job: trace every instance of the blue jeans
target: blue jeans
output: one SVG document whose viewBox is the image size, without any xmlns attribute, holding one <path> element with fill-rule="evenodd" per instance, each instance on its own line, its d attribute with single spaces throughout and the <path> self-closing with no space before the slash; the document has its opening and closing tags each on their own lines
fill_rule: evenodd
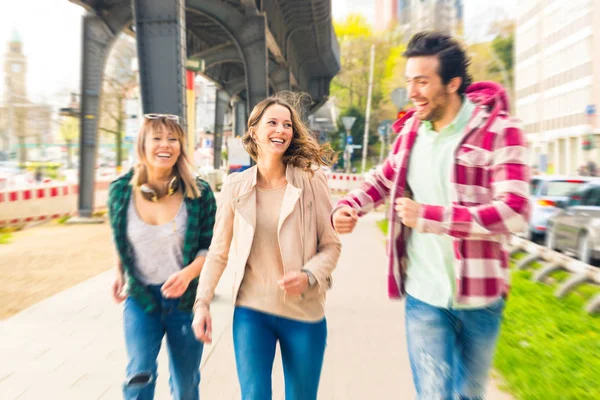
<svg viewBox="0 0 600 400">
<path fill-rule="evenodd" d="M 191 312 L 184 312 L 177 309 L 180 299 L 165 299 L 161 294 L 159 285 L 148 286 L 159 305 L 158 311 L 146 313 L 136 300 L 130 297 L 125 300 L 124 313 L 124 330 L 128 361 L 126 372 L 126 380 L 123 386 L 123 395 L 125 400 L 152 400 L 154 396 L 157 373 L 157 359 L 163 337 L 166 333 L 169 356 L 170 377 L 169 381 L 172 395 L 175 400 L 199 400 L 199 393 L 200 373 L 199 369 L 204 345 L 196 339 L 191 326 L 193 316 Z"/>
<path fill-rule="evenodd" d="M 327 327 L 325 318 L 314 323 L 288 319 L 242 307 L 235 307 L 233 322 L 233 338 L 237 369 L 241 390 L 242 400 L 272 400 L 272 371 L 277 341 L 280 345 L 284 374 L 286 400 L 316 400 L 326 344 Z"/>
<path fill-rule="evenodd" d="M 406 319 L 407 341 L 414 383 L 418 399 L 431 400 L 449 400 L 453 399 L 470 400 L 478 400 L 484 398 L 486 384 L 494 354 L 505 304 L 504 298 L 484 308 L 467 310 L 437 308 L 407 295 L 406 305 Z"/>
</svg>

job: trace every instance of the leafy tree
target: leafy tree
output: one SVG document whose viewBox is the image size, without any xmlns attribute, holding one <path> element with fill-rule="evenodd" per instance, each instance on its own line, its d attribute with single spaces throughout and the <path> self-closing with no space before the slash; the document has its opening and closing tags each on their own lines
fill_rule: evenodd
<svg viewBox="0 0 600 400">
<path fill-rule="evenodd" d="M 101 111 L 99 129 L 104 132 L 113 135 L 116 149 L 116 164 L 117 168 L 121 167 L 123 159 L 123 143 L 126 117 L 125 108 L 125 100 L 131 97 L 132 92 L 137 86 L 137 75 L 132 69 L 132 64 L 136 56 L 136 51 L 133 39 L 125 34 L 121 34 L 117 40 L 110 56 L 106 70 L 101 101 Z"/>
<path fill-rule="evenodd" d="M 506 74 L 507 83 L 512 87 L 513 81 L 513 63 L 514 41 L 514 23 L 507 23 L 507 24 L 500 33 L 494 39 L 491 44 L 492 50 L 494 51 L 495 61 L 489 68 L 489 72 L 505 72 Z"/>
<path fill-rule="evenodd" d="M 365 117 L 369 79 L 371 46 L 375 45 L 375 54 L 371 109 L 369 125 L 369 144 L 376 143 L 378 139 L 376 129 L 381 120 L 393 118 L 397 111 L 390 98 L 390 93 L 397 87 L 403 85 L 404 79 L 404 72 L 403 61 L 400 56 L 404 48 L 400 39 L 401 35 L 392 29 L 377 34 L 373 33 L 371 27 L 363 16 L 354 14 L 339 23 L 334 22 L 334 26 L 340 45 L 342 67 L 340 72 L 332 82 L 331 89 L 331 94 L 337 98 L 337 104 L 341 110 L 340 116 L 356 116 L 357 120 L 352 129 L 354 144 L 363 144 Z M 339 132 L 344 132 L 344 128 L 340 118 L 338 122 L 338 132 L 334 136 L 340 136 Z M 331 137 L 333 146 L 336 138 Z"/>
</svg>

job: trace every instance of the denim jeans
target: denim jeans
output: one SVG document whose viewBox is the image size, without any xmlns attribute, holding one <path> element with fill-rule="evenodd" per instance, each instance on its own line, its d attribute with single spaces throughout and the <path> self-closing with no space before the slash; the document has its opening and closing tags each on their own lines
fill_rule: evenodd
<svg viewBox="0 0 600 400">
<path fill-rule="evenodd" d="M 135 299 L 129 297 L 125 300 L 124 313 L 124 330 L 128 361 L 126 372 L 126 380 L 123 386 L 123 395 L 125 400 L 150 400 L 154 398 L 154 394 L 157 375 L 157 359 L 163 337 L 166 333 L 169 357 L 170 377 L 169 382 L 172 396 L 176 400 L 199 400 L 199 393 L 200 373 L 199 369 L 203 348 L 203 344 L 196 339 L 191 326 L 193 316 L 191 312 L 184 312 L 177 309 L 180 299 L 167 299 L 162 296 L 160 290 L 161 285 L 148 286 L 159 305 L 159 310 L 147 314 Z"/>
<path fill-rule="evenodd" d="M 241 390 L 242 400 L 270 400 L 272 396 L 272 371 L 277 341 L 280 345 L 284 375 L 286 400 L 316 400 L 326 344 L 327 327 L 325 318 L 315 323 L 288 319 L 242 307 L 235 307 L 233 321 L 233 338 L 237 369 Z"/>
<path fill-rule="evenodd" d="M 406 324 L 408 351 L 418 399 L 429 400 L 449 400 L 453 399 L 470 400 L 478 400 L 484 398 L 486 384 L 494 354 L 505 304 L 504 298 L 484 308 L 463 310 L 438 308 L 425 303 L 411 296 L 407 296 L 406 305 Z"/>
</svg>

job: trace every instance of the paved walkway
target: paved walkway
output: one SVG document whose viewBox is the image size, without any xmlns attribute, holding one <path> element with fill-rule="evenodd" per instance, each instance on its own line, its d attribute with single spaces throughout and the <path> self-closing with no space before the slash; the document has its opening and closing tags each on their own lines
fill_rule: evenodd
<svg viewBox="0 0 600 400">
<path fill-rule="evenodd" d="M 121 307 L 114 305 L 108 294 L 113 273 L 108 271 L 48 299 L 0 323 L 0 400 L 54 399 L 69 400 L 119 399 L 125 361 L 121 321 Z M 367 399 L 413 399 L 414 395 L 404 336 L 404 318 L 403 303 L 388 300 L 385 288 L 385 261 L 384 238 L 374 223 L 382 214 L 371 214 L 364 218 L 353 235 L 343 237 L 344 250 L 334 277 L 334 286 L 328 298 L 328 345 L 318 399 L 362 400 Z M 231 271 L 226 271 L 217 291 L 218 297 L 213 305 L 214 343 L 205 347 L 202 365 L 201 397 L 205 400 L 239 399 L 231 335 Z M 169 399 L 166 351 L 163 346 L 159 360 L 159 374 L 156 400 Z M 274 399 L 283 399 L 283 377 L 280 360 L 275 362 L 273 377 Z M 487 400 L 508 400 L 512 398 L 500 392 L 491 384 Z"/>
</svg>

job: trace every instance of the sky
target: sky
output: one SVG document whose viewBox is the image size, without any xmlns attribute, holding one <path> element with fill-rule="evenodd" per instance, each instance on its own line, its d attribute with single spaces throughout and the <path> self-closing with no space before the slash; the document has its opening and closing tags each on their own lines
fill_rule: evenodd
<svg viewBox="0 0 600 400">
<path fill-rule="evenodd" d="M 23 42 L 23 51 L 27 58 L 27 89 L 30 101 L 46 103 L 57 106 L 67 106 L 56 103 L 63 97 L 68 101 L 68 93 L 72 91 L 79 92 L 79 84 L 81 53 L 81 31 L 82 17 L 85 12 L 83 8 L 72 3 L 67 0 L 17 0 L 0 2 L 0 51 L 3 57 L 7 50 L 7 43 L 16 28 Z M 0 79 L 0 93 L 4 91 L 4 79 Z M 2 58 L 2 75 L 4 70 L 4 62 Z M 67 96 L 56 96 L 64 92 Z"/>
<path fill-rule="evenodd" d="M 30 101 L 49 104 L 55 107 L 64 107 L 68 101 L 68 92 L 79 92 L 79 85 L 81 54 L 81 31 L 82 17 L 85 12 L 83 8 L 66 0 L 14 0 L 0 2 L 0 54 L 4 55 L 7 50 L 7 43 L 16 29 L 22 39 L 24 52 L 28 60 L 27 88 Z M 467 37 L 485 31 L 486 19 L 492 18 L 488 11 L 496 7 L 507 12 L 516 5 L 516 0 L 464 0 Z M 371 23 L 375 18 L 375 0 L 332 0 L 332 8 L 334 19 L 342 19 L 351 12 L 363 13 Z M 4 89 L 4 79 L 0 79 L 0 94 Z M 483 21 L 483 28 L 477 25 L 477 21 Z M 0 70 L 3 75 L 3 65 Z"/>
</svg>

